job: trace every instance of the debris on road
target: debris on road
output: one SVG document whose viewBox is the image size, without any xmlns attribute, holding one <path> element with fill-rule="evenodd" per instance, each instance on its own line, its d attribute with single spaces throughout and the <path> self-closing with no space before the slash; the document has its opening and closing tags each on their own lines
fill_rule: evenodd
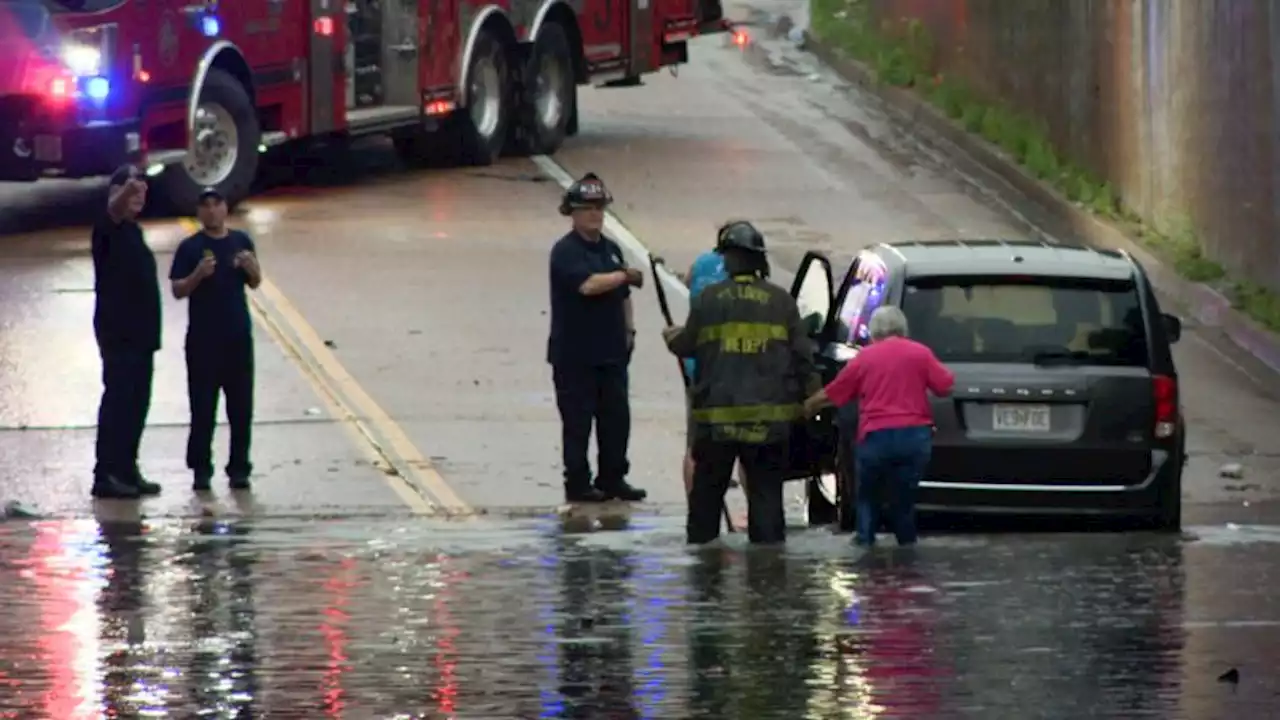
<svg viewBox="0 0 1280 720">
<path fill-rule="evenodd" d="M 3 519 L 33 519 L 39 517 L 39 513 L 33 508 L 27 506 L 17 500 L 13 500 L 6 503 L 4 507 Z"/>
<path fill-rule="evenodd" d="M 1244 469 L 1242 464 L 1238 463 L 1227 463 L 1222 466 L 1219 471 L 1219 476 L 1224 478 L 1239 479 L 1244 477 Z"/>
</svg>

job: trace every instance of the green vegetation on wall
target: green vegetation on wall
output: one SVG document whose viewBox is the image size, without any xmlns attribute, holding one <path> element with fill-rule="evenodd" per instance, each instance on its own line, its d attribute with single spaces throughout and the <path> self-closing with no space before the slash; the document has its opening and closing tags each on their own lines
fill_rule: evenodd
<svg viewBox="0 0 1280 720">
<path fill-rule="evenodd" d="M 1226 293 L 1237 307 L 1270 329 L 1280 331 L 1280 297 L 1259 285 L 1229 281 L 1223 268 L 1206 256 L 1189 220 L 1182 218 L 1164 222 L 1159 230 L 1124 206 L 1113 187 L 1058 153 L 1043 122 L 997 102 L 979 97 L 962 79 L 934 73 L 935 44 L 927 29 L 916 19 L 877 22 L 872 11 L 872 0 L 810 0 L 810 30 L 820 41 L 843 52 L 848 57 L 866 64 L 881 83 L 914 90 L 967 130 L 1000 147 L 1037 178 L 1055 187 L 1067 198 L 1103 218 L 1117 223 L 1157 254 L 1167 259 L 1186 279 L 1211 284 Z"/>
</svg>

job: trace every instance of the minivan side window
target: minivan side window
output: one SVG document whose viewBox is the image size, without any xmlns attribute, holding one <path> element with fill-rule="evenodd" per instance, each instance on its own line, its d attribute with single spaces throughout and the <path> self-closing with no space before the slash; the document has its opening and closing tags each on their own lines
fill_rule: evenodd
<svg viewBox="0 0 1280 720">
<path fill-rule="evenodd" d="M 942 362 L 1049 363 L 1146 367 L 1150 361 L 1145 324 L 1136 286 L 1131 280 L 1029 276 L 942 276 L 909 279 L 902 303 L 911 337 L 929 346 Z"/>
<path fill-rule="evenodd" d="M 870 340 L 867 324 L 871 315 L 882 303 L 884 299 L 887 269 L 879 257 L 868 253 L 860 256 L 850 274 L 837 317 L 836 341 L 850 345 L 859 346 L 866 345 Z"/>
</svg>

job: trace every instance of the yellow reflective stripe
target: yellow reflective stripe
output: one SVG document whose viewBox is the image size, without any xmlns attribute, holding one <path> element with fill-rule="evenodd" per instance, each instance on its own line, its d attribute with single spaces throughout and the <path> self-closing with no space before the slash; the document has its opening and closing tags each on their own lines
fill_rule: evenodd
<svg viewBox="0 0 1280 720">
<path fill-rule="evenodd" d="M 717 425 L 727 425 L 761 423 L 777 423 L 790 422 L 799 418 L 802 412 L 802 404 L 794 404 L 739 406 L 695 409 L 692 414 L 695 422 Z"/>
<path fill-rule="evenodd" d="M 725 441 L 759 444 L 767 442 L 770 435 L 769 426 L 757 424 L 753 425 L 713 425 L 713 437 Z"/>
<path fill-rule="evenodd" d="M 785 341 L 787 337 L 787 328 L 784 324 L 773 323 L 730 322 L 707 326 L 700 329 L 697 341 L 699 345 L 711 343 L 719 343 L 726 340 L 739 343 L 746 342 L 763 342 L 771 340 Z"/>
</svg>

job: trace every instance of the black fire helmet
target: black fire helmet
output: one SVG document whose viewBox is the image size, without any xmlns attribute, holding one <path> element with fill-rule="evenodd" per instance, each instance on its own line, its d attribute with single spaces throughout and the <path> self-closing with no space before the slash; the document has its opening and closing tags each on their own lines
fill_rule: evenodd
<svg viewBox="0 0 1280 720">
<path fill-rule="evenodd" d="M 737 249 L 754 253 L 763 254 L 767 253 L 764 236 L 748 221 L 732 221 L 721 227 L 718 233 L 716 245 L 716 251 L 721 252 L 727 249 Z"/>
<path fill-rule="evenodd" d="M 559 210 L 562 215 L 567 216 L 571 214 L 573 210 L 593 207 L 604 208 L 610 205 L 613 199 L 601 179 L 595 173 L 589 172 L 568 187 L 563 194 Z"/>
</svg>

